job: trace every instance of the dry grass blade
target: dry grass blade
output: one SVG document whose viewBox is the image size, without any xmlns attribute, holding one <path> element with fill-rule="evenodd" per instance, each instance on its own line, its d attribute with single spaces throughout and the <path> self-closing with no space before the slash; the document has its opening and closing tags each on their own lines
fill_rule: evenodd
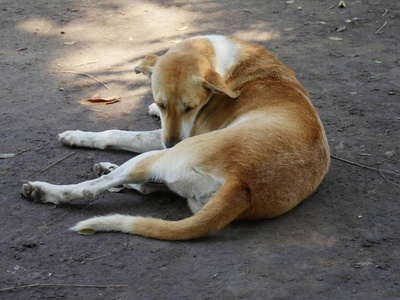
<svg viewBox="0 0 400 300">
<path fill-rule="evenodd" d="M 372 170 L 377 171 L 381 173 L 385 173 L 395 175 L 400 175 L 400 173 L 392 171 L 384 170 L 377 168 L 372 167 L 364 165 L 351 161 L 345 159 L 332 155 L 331 156 L 331 157 L 337 160 L 360 167 Z"/>
<path fill-rule="evenodd" d="M 104 87 L 110 91 L 112 90 L 104 83 L 91 75 L 83 73 L 81 73 L 73 71 L 62 71 L 62 73 L 66 73 L 79 75 L 88 77 L 98 82 L 104 86 Z"/>
<path fill-rule="evenodd" d="M 27 284 L 29 285 L 24 285 L 11 287 L 5 288 L 0 289 L 0 292 L 21 289 L 29 288 L 48 287 L 52 287 L 73 288 L 124 288 L 129 286 L 127 285 L 94 285 L 74 284 Z"/>
<path fill-rule="evenodd" d="M 39 172 L 36 174 L 40 174 L 52 167 L 57 164 L 69 157 L 75 154 L 75 152 L 73 152 L 69 154 L 58 160 L 50 165 Z"/>
<path fill-rule="evenodd" d="M 387 25 L 387 21 L 385 21 L 385 23 L 374 33 L 376 34 L 380 34 L 383 32 L 381 30 Z"/>
</svg>

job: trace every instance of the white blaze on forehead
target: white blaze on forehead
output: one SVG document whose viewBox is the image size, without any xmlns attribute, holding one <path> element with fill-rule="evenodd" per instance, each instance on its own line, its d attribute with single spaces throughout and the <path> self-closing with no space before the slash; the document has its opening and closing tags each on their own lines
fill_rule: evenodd
<svg viewBox="0 0 400 300">
<path fill-rule="evenodd" d="M 238 52 L 238 46 L 233 42 L 224 36 L 212 35 L 205 36 L 199 36 L 194 38 L 207 38 L 211 42 L 213 46 L 216 59 L 216 71 L 224 77 L 225 77 L 228 71 L 235 65 L 237 61 Z"/>
</svg>

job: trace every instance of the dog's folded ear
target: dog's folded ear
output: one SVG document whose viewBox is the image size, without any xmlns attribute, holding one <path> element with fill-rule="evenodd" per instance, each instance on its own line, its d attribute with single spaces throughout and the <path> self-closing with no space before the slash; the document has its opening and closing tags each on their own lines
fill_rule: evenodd
<svg viewBox="0 0 400 300">
<path fill-rule="evenodd" d="M 153 72 L 153 68 L 156 63 L 158 56 L 154 55 L 155 54 L 150 54 L 145 57 L 145 58 L 139 65 L 135 67 L 135 71 L 137 74 L 142 73 L 148 76 L 150 76 Z"/>
<path fill-rule="evenodd" d="M 238 90 L 235 91 L 228 87 L 221 75 L 213 70 L 209 70 L 206 74 L 204 80 L 204 84 L 203 82 L 204 87 L 210 90 L 214 93 L 223 93 L 230 97 L 231 98 L 238 98 L 241 92 Z"/>
</svg>

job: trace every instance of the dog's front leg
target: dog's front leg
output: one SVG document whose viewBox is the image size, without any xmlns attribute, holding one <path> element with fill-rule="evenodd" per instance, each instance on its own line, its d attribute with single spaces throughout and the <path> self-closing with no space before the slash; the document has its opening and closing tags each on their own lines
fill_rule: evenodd
<svg viewBox="0 0 400 300">
<path fill-rule="evenodd" d="M 160 150 L 165 148 L 161 138 L 161 130 L 149 131 L 139 131 L 135 132 L 116 130 L 109 130 L 101 132 L 85 132 L 77 130 L 75 131 L 70 130 L 59 134 L 59 140 L 63 145 L 103 149 L 114 149 L 130 151 L 137 153 L 142 153 L 154 150 Z"/>
<path fill-rule="evenodd" d="M 53 203 L 57 204 L 70 201 L 76 199 L 91 199 L 98 195 L 98 194 L 111 188 L 126 184 L 136 183 L 145 183 L 147 178 L 139 179 L 136 177 L 132 179 L 131 172 L 140 161 L 150 155 L 157 151 L 152 151 L 135 157 L 109 173 L 96 179 L 83 182 L 78 184 L 64 185 L 56 185 L 44 182 L 35 181 L 24 184 L 22 188 L 22 195 L 37 202 Z"/>
</svg>

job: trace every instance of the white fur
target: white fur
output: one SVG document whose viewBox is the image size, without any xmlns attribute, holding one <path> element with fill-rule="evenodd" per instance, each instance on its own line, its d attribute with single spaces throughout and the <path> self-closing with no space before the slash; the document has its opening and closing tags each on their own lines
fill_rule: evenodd
<svg viewBox="0 0 400 300">
<path fill-rule="evenodd" d="M 204 36 L 199 36 L 195 38 L 205 38 L 209 39 L 213 46 L 216 59 L 216 70 L 221 76 L 225 78 L 226 76 L 232 68 L 237 63 L 239 50 L 237 45 L 224 36 L 212 35 L 208 35 Z"/>
<path fill-rule="evenodd" d="M 220 188 L 224 181 L 224 178 L 219 178 L 203 172 L 201 170 L 192 167 L 193 156 L 189 153 L 185 152 L 185 155 L 166 155 L 158 159 L 157 163 L 148 167 L 157 182 L 163 182 L 169 189 L 186 198 L 196 200 L 202 202 L 201 206 L 207 202 L 212 196 Z"/>
<path fill-rule="evenodd" d="M 31 182 L 23 185 L 22 193 L 27 197 L 32 197 L 32 192 L 36 189 L 40 190 L 39 200 L 43 202 L 48 202 L 56 204 L 64 202 L 68 202 L 75 199 L 89 199 L 93 198 L 100 193 L 111 188 L 131 183 L 141 183 L 141 182 L 130 179 L 130 171 L 143 159 L 160 151 L 149 151 L 133 158 L 114 170 L 110 173 L 96 179 L 85 181 L 78 184 L 62 185 L 56 185 L 43 182 Z"/>
<path fill-rule="evenodd" d="M 95 217 L 82 221 L 78 223 L 74 226 L 69 229 L 77 232 L 84 229 L 91 229 L 95 231 L 119 231 L 127 233 L 132 233 L 132 226 L 134 222 L 137 217 L 118 214 L 111 215 L 98 217 Z"/>
<path fill-rule="evenodd" d="M 196 117 L 196 115 L 194 115 L 186 122 L 183 120 L 182 119 L 181 138 L 182 140 L 187 138 L 190 137 L 190 134 L 193 127 L 194 121 Z"/>
<path fill-rule="evenodd" d="M 160 111 L 156 104 L 155 103 L 151 103 L 153 104 L 149 105 L 148 110 L 149 114 L 154 117 L 160 117 Z"/>
<path fill-rule="evenodd" d="M 124 131 L 118 130 L 109 130 L 101 132 L 83 132 L 78 130 L 74 131 L 69 130 L 59 134 L 59 139 L 61 143 L 70 146 L 74 146 L 94 148 L 103 149 L 110 148 L 114 149 L 130 151 L 138 153 L 142 153 L 147 151 L 150 149 L 158 149 L 160 150 L 165 148 L 161 140 L 161 130 L 137 132 Z"/>
</svg>

